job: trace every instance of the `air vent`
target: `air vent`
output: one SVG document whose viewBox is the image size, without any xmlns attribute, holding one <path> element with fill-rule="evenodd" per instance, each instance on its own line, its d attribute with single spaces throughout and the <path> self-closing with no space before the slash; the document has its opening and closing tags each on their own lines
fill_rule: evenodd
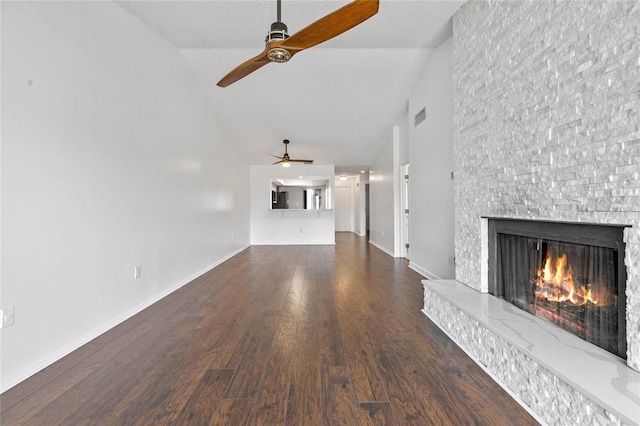
<svg viewBox="0 0 640 426">
<path fill-rule="evenodd" d="M 424 107 L 423 109 L 418 112 L 415 116 L 415 122 L 414 127 L 418 126 L 421 123 L 426 119 L 426 111 Z"/>
</svg>

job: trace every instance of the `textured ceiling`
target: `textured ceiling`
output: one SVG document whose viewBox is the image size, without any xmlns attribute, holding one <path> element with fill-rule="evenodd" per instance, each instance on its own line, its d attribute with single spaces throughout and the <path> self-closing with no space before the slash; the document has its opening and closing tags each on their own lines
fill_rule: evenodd
<svg viewBox="0 0 640 426">
<path fill-rule="evenodd" d="M 220 88 L 215 85 L 228 71 L 263 50 L 265 36 L 271 23 L 276 20 L 276 1 L 118 1 L 121 6 L 179 48 L 201 82 L 238 143 L 239 150 L 250 164 L 271 164 L 271 154 L 281 155 L 283 148 L 282 139 L 290 139 L 289 152 L 292 158 L 311 158 L 318 164 L 332 164 L 360 168 L 372 164 L 384 141 L 391 137 L 391 127 L 406 109 L 408 98 L 433 49 L 451 35 L 451 17 L 465 1 L 381 0 L 378 14 L 344 34 L 299 54 L 286 64 L 270 64 L 226 88 Z M 282 21 L 286 23 L 291 34 L 349 2 L 339 0 L 283 0 L 282 5 Z"/>
</svg>

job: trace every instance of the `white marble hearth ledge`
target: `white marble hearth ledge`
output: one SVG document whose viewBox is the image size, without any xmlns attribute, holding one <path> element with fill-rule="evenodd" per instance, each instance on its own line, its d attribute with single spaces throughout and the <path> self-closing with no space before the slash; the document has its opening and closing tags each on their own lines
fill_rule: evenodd
<svg viewBox="0 0 640 426">
<path fill-rule="evenodd" d="M 502 300 L 488 294 L 484 294 L 453 280 L 423 280 L 424 287 L 433 291 L 526 355 L 562 379 L 569 385 L 603 408 L 618 415 L 619 418 L 629 424 L 640 424 L 640 374 L 628 367 L 622 359 L 577 337 L 541 319 L 529 314 Z M 446 331 L 446 324 L 437 324 Z"/>
</svg>

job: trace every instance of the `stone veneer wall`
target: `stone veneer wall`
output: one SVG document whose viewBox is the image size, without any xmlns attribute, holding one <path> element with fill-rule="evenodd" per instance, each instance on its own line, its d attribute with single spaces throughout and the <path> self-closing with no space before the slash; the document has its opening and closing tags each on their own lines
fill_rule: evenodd
<svg viewBox="0 0 640 426">
<path fill-rule="evenodd" d="M 626 232 L 628 365 L 640 372 L 640 1 L 481 1 L 467 2 L 454 17 L 454 101 L 455 223 L 456 279 L 480 291 L 481 275 L 481 217 L 494 217 L 630 225 Z"/>
</svg>

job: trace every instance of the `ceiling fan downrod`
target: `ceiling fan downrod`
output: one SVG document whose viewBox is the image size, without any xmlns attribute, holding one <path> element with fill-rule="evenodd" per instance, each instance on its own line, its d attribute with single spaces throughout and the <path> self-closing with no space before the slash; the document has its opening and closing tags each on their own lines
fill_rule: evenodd
<svg viewBox="0 0 640 426">
<path fill-rule="evenodd" d="M 277 21 L 271 24 L 271 27 L 265 39 L 267 47 L 273 42 L 278 41 L 283 41 L 289 37 L 287 27 L 281 20 L 281 0 L 277 0 Z M 271 62 L 282 63 L 288 62 L 291 58 L 290 52 L 285 49 L 278 47 L 274 47 L 273 49 L 269 49 L 267 56 Z"/>
</svg>

